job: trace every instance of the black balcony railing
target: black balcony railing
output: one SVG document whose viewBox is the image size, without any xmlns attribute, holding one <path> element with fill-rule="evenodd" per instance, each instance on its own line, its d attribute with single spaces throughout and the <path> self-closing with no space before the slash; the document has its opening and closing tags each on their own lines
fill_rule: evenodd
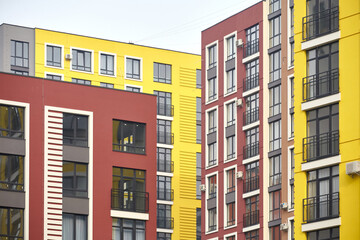
<svg viewBox="0 0 360 240">
<path fill-rule="evenodd" d="M 149 193 L 145 192 L 132 191 L 119 189 L 112 189 L 111 194 L 111 208 L 115 210 L 127 211 L 136 212 L 147 213 L 149 210 Z"/>
<path fill-rule="evenodd" d="M 244 193 L 250 192 L 255 190 L 259 189 L 259 176 L 256 176 L 249 178 L 244 181 L 243 184 L 243 189 Z"/>
<path fill-rule="evenodd" d="M 174 197 L 174 190 L 172 189 L 165 189 L 161 188 L 157 190 L 157 199 L 160 200 L 173 201 Z"/>
<path fill-rule="evenodd" d="M 257 106 L 256 108 L 248 110 L 243 113 L 243 124 L 244 126 L 255 122 L 259 120 L 259 109 Z"/>
<path fill-rule="evenodd" d="M 164 217 L 158 216 L 157 219 L 157 228 L 172 229 L 174 229 L 174 218 L 170 217 Z"/>
<path fill-rule="evenodd" d="M 243 151 L 243 159 L 245 159 L 253 157 L 258 155 L 259 153 L 259 142 L 254 142 L 256 143 L 247 144 L 249 145 L 244 146 Z"/>
<path fill-rule="evenodd" d="M 167 132 L 163 131 L 158 131 L 157 134 L 157 143 L 163 144 L 167 144 L 172 145 L 174 144 L 174 133 Z"/>
<path fill-rule="evenodd" d="M 319 159 L 337 155 L 339 154 L 339 132 L 338 130 L 322 134 L 309 137 L 303 139 L 303 161 L 307 162 L 312 161 Z"/>
<path fill-rule="evenodd" d="M 243 79 L 243 92 L 250 90 L 258 86 L 259 86 L 259 74 L 257 73 L 252 75 L 251 75 Z"/>
<path fill-rule="evenodd" d="M 157 169 L 157 171 L 162 172 L 164 172 L 173 173 L 174 169 L 174 161 L 162 160 L 158 160 Z"/>
<path fill-rule="evenodd" d="M 270 186 L 273 186 L 281 184 L 281 175 L 282 177 L 281 173 L 276 173 L 278 174 L 274 174 L 270 176 Z"/>
<path fill-rule="evenodd" d="M 338 69 L 334 69 L 329 71 L 328 71 L 317 74 L 303 78 L 303 101 L 308 101 L 319 98 L 334 94 L 339 92 L 339 74 Z"/>
<path fill-rule="evenodd" d="M 314 197 L 303 199 L 303 220 L 305 223 L 323 220 L 325 219 L 334 218 L 339 216 L 339 193 L 337 192 L 338 193 L 333 193 L 329 194 L 321 195 Z"/>
<path fill-rule="evenodd" d="M 158 103 L 157 106 L 157 115 L 168 116 L 174 116 L 174 105 L 163 103 Z"/>
<path fill-rule="evenodd" d="M 259 210 L 255 210 L 257 211 L 252 211 L 244 214 L 243 217 L 243 227 L 246 227 L 254 225 L 259 223 Z"/>
<path fill-rule="evenodd" d="M 255 39 L 251 41 L 246 43 L 245 45 L 244 43 L 243 52 L 243 58 L 247 57 L 258 52 L 259 50 L 259 39 Z"/>
<path fill-rule="evenodd" d="M 307 41 L 318 37 L 324 35 L 337 31 L 338 31 L 339 27 L 339 10 L 338 6 L 332 8 L 310 15 L 302 18 L 302 40 Z"/>
</svg>

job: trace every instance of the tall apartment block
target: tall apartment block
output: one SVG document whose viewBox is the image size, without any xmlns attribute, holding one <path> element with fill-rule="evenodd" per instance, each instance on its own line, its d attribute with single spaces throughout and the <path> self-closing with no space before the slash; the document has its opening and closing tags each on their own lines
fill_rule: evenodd
<svg viewBox="0 0 360 240">
<path fill-rule="evenodd" d="M 157 186 L 157 239 L 165 240 L 174 239 L 194 239 L 200 235 L 200 193 L 195 186 L 200 186 L 201 126 L 200 112 L 201 102 L 201 85 L 200 56 L 191 54 L 102 39 L 35 28 L 34 29 L 4 24 L 0 26 L 0 49 L 1 55 L 0 70 L 17 74 L 33 75 L 37 77 L 108 88 L 123 89 L 129 91 L 153 94 L 157 96 L 157 144 L 156 148 L 157 170 L 157 180 L 152 182 Z M 128 105 L 128 100 L 104 106 L 108 111 L 116 110 L 118 106 Z M 135 105 L 131 105 L 131 112 L 139 111 Z M 97 95 L 93 98 L 100 98 L 103 96 Z"/>
<path fill-rule="evenodd" d="M 151 95 L 110 89 L 5 73 L 0 73 L 0 239 L 75 239 L 80 240 L 103 239 L 156 239 L 156 233 L 156 159 L 156 97 Z M 126 102 L 110 110 L 105 106 L 112 106 L 115 102 L 119 103 Z M 139 111 L 130 111 L 135 108 Z"/>
<path fill-rule="evenodd" d="M 295 2 L 295 114 L 295 239 L 299 240 L 336 239 L 360 239 L 360 169 L 360 123 L 360 69 L 360 2 L 356 0 L 335 0 L 329 1 L 307 0 L 300 0 Z"/>
</svg>

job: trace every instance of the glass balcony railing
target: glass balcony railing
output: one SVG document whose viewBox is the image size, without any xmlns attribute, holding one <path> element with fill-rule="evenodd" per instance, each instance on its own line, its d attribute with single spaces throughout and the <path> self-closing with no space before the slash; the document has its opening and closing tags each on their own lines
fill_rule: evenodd
<svg viewBox="0 0 360 240">
<path fill-rule="evenodd" d="M 149 193 L 145 192 L 132 191 L 128 190 L 116 189 L 112 189 L 111 194 L 111 208 L 115 210 L 146 213 L 149 211 Z"/>
</svg>

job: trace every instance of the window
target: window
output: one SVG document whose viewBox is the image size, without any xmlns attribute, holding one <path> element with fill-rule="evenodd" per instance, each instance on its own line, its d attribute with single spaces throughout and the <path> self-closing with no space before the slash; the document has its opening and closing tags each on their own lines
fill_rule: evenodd
<svg viewBox="0 0 360 240">
<path fill-rule="evenodd" d="M 171 240 L 171 233 L 157 232 L 157 240 Z"/>
<path fill-rule="evenodd" d="M 201 208 L 196 208 L 196 240 L 201 240 Z"/>
<path fill-rule="evenodd" d="M 235 225 L 235 202 L 234 202 L 227 204 L 226 208 L 227 212 L 227 226 L 230 226 Z"/>
<path fill-rule="evenodd" d="M 85 85 L 91 85 L 91 81 L 90 80 L 86 80 L 80 79 L 72 78 L 72 82 L 75 83 Z"/>
<path fill-rule="evenodd" d="M 119 120 L 113 120 L 113 150 L 117 151 L 128 152 L 132 153 L 145 154 L 145 124 L 143 123 L 132 122 Z"/>
<path fill-rule="evenodd" d="M 10 208 L 0 208 L 0 235 L 1 239 L 13 239 L 20 240 L 24 239 L 24 210 L 22 209 Z"/>
<path fill-rule="evenodd" d="M 235 124 L 236 110 L 235 102 L 232 102 L 226 105 L 227 119 L 227 126 L 230 126 Z"/>
<path fill-rule="evenodd" d="M 131 169 L 127 168 L 113 167 L 113 188 L 116 189 L 121 189 L 125 190 L 134 191 L 145 192 L 145 175 L 147 173 L 143 170 Z"/>
<path fill-rule="evenodd" d="M 114 68 L 114 55 L 112 55 L 101 53 L 100 56 L 100 72 L 101 74 L 114 76 L 115 75 Z"/>
<path fill-rule="evenodd" d="M 270 25 L 269 34 L 270 44 L 269 48 L 274 47 L 280 44 L 281 44 L 281 15 L 270 20 Z"/>
<path fill-rule="evenodd" d="M 339 227 L 334 227 L 336 228 L 332 228 L 324 229 L 316 231 L 308 232 L 307 235 L 307 239 L 310 240 L 320 240 L 324 239 L 329 240 L 339 240 L 340 238 L 339 231 Z"/>
<path fill-rule="evenodd" d="M 173 201 L 174 196 L 173 195 L 173 191 L 171 188 L 171 177 L 163 176 L 157 176 L 157 199 L 160 200 Z"/>
<path fill-rule="evenodd" d="M 246 137 L 246 145 L 244 146 L 243 153 L 244 156 L 243 157 L 244 159 L 248 158 L 253 157 L 259 154 L 259 128 L 257 127 L 246 131 L 245 133 Z"/>
<path fill-rule="evenodd" d="M 217 95 L 217 79 L 215 76 L 214 78 L 208 79 L 208 101 L 210 101 L 216 99 Z"/>
<path fill-rule="evenodd" d="M 145 221 L 128 219 L 114 218 L 112 218 L 112 239 L 115 240 L 145 240 Z"/>
<path fill-rule="evenodd" d="M 201 153 L 196 153 L 196 197 L 197 199 L 201 199 L 201 193 L 200 189 L 201 181 L 201 174 L 202 170 L 201 159 Z"/>
<path fill-rule="evenodd" d="M 217 146 L 216 142 L 214 143 L 208 144 L 208 167 L 215 165 L 216 165 L 217 161 Z"/>
<path fill-rule="evenodd" d="M 281 240 L 280 235 L 281 235 L 280 232 L 280 227 L 278 224 L 277 226 L 271 227 L 269 228 L 270 236 L 269 240 Z"/>
<path fill-rule="evenodd" d="M 0 154 L 0 189 L 16 191 L 23 191 L 24 189 L 24 160 L 23 156 L 14 155 Z"/>
<path fill-rule="evenodd" d="M 196 69 L 196 88 L 201 88 L 201 74 L 202 76 L 201 71 L 200 69 Z"/>
<path fill-rule="evenodd" d="M 294 136 L 294 78 L 290 78 L 290 87 L 291 103 L 289 111 L 290 115 L 290 137 L 293 138 Z"/>
<path fill-rule="evenodd" d="M 130 58 L 126 57 L 126 78 L 135 79 L 140 80 L 141 78 L 140 74 L 141 72 L 141 68 L 140 63 L 141 65 L 140 59 L 138 59 Z"/>
<path fill-rule="evenodd" d="M 270 186 L 278 185 L 281 184 L 281 155 L 279 155 L 277 156 L 271 157 L 270 160 L 269 170 L 270 176 Z"/>
<path fill-rule="evenodd" d="M 236 53 L 235 50 L 235 36 L 231 36 L 226 39 L 227 49 L 227 60 L 229 60 L 235 58 Z"/>
<path fill-rule="evenodd" d="M 217 46 L 215 43 L 215 45 L 208 47 L 208 69 L 212 68 L 217 66 Z"/>
<path fill-rule="evenodd" d="M 173 145 L 174 143 L 173 135 L 171 129 L 172 122 L 168 120 L 162 120 L 158 119 L 157 122 L 157 143 Z"/>
<path fill-rule="evenodd" d="M 0 104 L 0 136 L 4 137 L 17 138 L 23 139 L 24 137 L 24 108 L 20 107 L 5 105 Z"/>
<path fill-rule="evenodd" d="M 245 98 L 246 106 L 246 110 L 243 114 L 243 122 L 244 126 L 255 122 L 259 120 L 259 93 L 256 93 Z"/>
<path fill-rule="evenodd" d="M 291 161 L 290 164 L 291 168 L 290 189 L 291 193 L 290 194 L 290 209 L 294 209 L 294 182 L 295 166 L 294 152 L 294 148 L 293 148 L 291 149 L 290 150 L 290 157 Z"/>
<path fill-rule="evenodd" d="M 171 149 L 165 148 L 157 148 L 157 171 L 172 173 L 174 169 L 173 161 L 171 159 Z"/>
<path fill-rule="evenodd" d="M 48 79 L 61 81 L 62 80 L 62 76 L 61 75 L 47 74 L 46 75 L 47 80 Z"/>
<path fill-rule="evenodd" d="M 290 240 L 295 240 L 294 231 L 295 230 L 294 227 L 294 220 L 290 220 Z"/>
<path fill-rule="evenodd" d="M 168 64 L 156 63 L 154 63 L 154 82 L 158 82 L 162 83 L 171 84 L 172 80 L 172 66 Z"/>
<path fill-rule="evenodd" d="M 269 202 L 270 204 L 270 219 L 268 220 L 272 221 L 275 220 L 280 219 L 280 203 L 281 199 L 280 194 L 281 190 L 277 190 L 279 191 L 270 192 L 269 194 L 270 198 Z M 274 239 L 273 237 L 272 239 Z"/>
<path fill-rule="evenodd" d="M 14 40 L 11 40 L 11 66 L 24 67 L 22 68 L 29 68 L 29 43 L 27 42 L 18 41 Z M 28 72 L 28 69 L 27 70 L 23 69 L 27 72 Z"/>
<path fill-rule="evenodd" d="M 226 173 L 227 189 L 226 193 L 234 192 L 235 190 L 235 169 L 229 169 L 231 170 L 227 170 Z"/>
<path fill-rule="evenodd" d="M 290 46 L 290 66 L 294 66 L 294 5 L 290 6 L 290 36 L 289 40 Z"/>
<path fill-rule="evenodd" d="M 109 88 L 113 89 L 114 88 L 114 84 L 108 83 L 100 82 L 100 86 L 102 87 Z"/>
<path fill-rule="evenodd" d="M 270 97 L 269 101 L 270 109 L 270 117 L 274 116 L 281 113 L 281 85 L 279 85 L 275 87 L 269 89 Z"/>
<path fill-rule="evenodd" d="M 202 98 L 198 97 L 196 99 L 196 143 L 200 143 L 201 145 L 201 99 Z"/>
<path fill-rule="evenodd" d="M 214 175 L 210 177 L 208 177 L 208 189 L 209 187 L 208 194 L 208 199 L 215 198 L 216 198 L 217 188 L 217 177 L 218 176 Z"/>
<path fill-rule="evenodd" d="M 87 164 L 70 162 L 64 161 L 63 164 L 63 196 L 68 197 L 87 197 L 87 187 L 88 183 Z"/>
<path fill-rule="evenodd" d="M 85 215 L 81 215 L 73 214 L 63 213 L 62 234 L 63 240 L 86 240 L 87 238 L 87 216 Z"/>
<path fill-rule="evenodd" d="M 57 46 L 47 45 L 46 46 L 46 65 L 49 66 L 58 67 L 62 67 L 62 48 Z"/>
<path fill-rule="evenodd" d="M 71 145 L 83 147 L 87 147 L 88 141 L 88 116 L 78 115 L 66 113 L 64 113 L 63 116 L 63 144 L 66 145 Z"/>
<path fill-rule="evenodd" d="M 231 136 L 230 133 L 226 135 L 226 158 L 227 160 L 234 159 L 236 156 L 236 149 L 235 130 L 232 134 Z M 236 121 L 235 119 L 236 115 L 236 111 L 235 102 L 232 102 L 226 105 L 226 116 L 227 128 L 234 125 Z"/>
<path fill-rule="evenodd" d="M 273 151 L 281 148 L 281 118 L 280 120 L 270 123 L 270 151 Z"/>
<path fill-rule="evenodd" d="M 216 207 L 214 208 L 208 209 L 208 230 L 209 232 L 212 231 L 216 230 L 217 226 L 217 211 Z"/>
<path fill-rule="evenodd" d="M 259 238 L 259 234 L 258 230 L 256 230 L 254 231 L 246 232 L 245 235 L 245 239 L 248 240 L 258 240 Z"/>
<path fill-rule="evenodd" d="M 11 73 L 19 75 L 28 76 L 29 74 L 28 70 L 24 71 L 16 70 L 11 70 Z"/>
<path fill-rule="evenodd" d="M 126 86 L 126 90 L 125 88 L 126 91 L 135 92 L 141 92 L 141 88 L 140 87 Z"/>
<path fill-rule="evenodd" d="M 235 235 L 227 237 L 226 236 L 226 240 L 235 240 Z"/>
<path fill-rule="evenodd" d="M 258 52 L 259 50 L 259 25 L 257 24 L 247 29 L 246 30 L 246 44 L 243 51 L 244 51 L 243 57 L 246 57 Z"/>
<path fill-rule="evenodd" d="M 245 166 L 245 171 L 246 169 L 245 176 L 244 187 L 243 189 L 244 193 L 252 191 L 259 189 L 259 162 L 257 161 L 246 165 Z"/>
<path fill-rule="evenodd" d="M 174 114 L 174 109 L 172 103 L 172 94 L 168 92 L 156 91 L 154 91 L 154 95 L 158 96 L 157 97 L 157 115 L 168 116 L 173 116 Z"/>
<path fill-rule="evenodd" d="M 270 13 L 272 13 L 276 11 L 281 9 L 281 0 L 270 0 L 269 9 L 270 7 L 269 12 Z"/>
<path fill-rule="evenodd" d="M 243 84 L 244 90 L 242 91 L 246 91 L 254 88 L 258 86 L 259 86 L 259 59 L 257 59 L 255 60 L 250 62 L 245 65 L 246 69 L 246 77 L 244 80 L 244 86 Z"/>
<path fill-rule="evenodd" d="M 251 197 L 245 199 L 246 213 L 245 211 L 243 223 L 245 228 L 246 227 L 251 226 L 259 223 L 259 195 Z"/>
<path fill-rule="evenodd" d="M 236 90 L 235 85 L 235 69 L 230 69 L 232 70 L 226 71 L 226 92 L 229 93 L 234 92 Z"/>
<path fill-rule="evenodd" d="M 282 79 L 281 78 L 281 50 L 270 54 L 270 82 L 271 82 Z"/>
<path fill-rule="evenodd" d="M 174 224 L 173 219 L 171 216 L 171 205 L 157 204 L 157 228 L 172 229 L 174 228 Z"/>
<path fill-rule="evenodd" d="M 91 51 L 87 51 L 75 49 L 72 49 L 72 70 L 76 70 L 90 72 L 92 71 L 92 53 Z"/>
<path fill-rule="evenodd" d="M 208 113 L 208 133 L 216 132 L 217 130 L 217 110 L 213 110 L 209 112 Z"/>
<path fill-rule="evenodd" d="M 236 156 L 236 146 L 235 135 L 231 136 L 230 136 L 226 138 L 226 152 L 227 160 L 230 160 L 235 158 Z"/>
</svg>

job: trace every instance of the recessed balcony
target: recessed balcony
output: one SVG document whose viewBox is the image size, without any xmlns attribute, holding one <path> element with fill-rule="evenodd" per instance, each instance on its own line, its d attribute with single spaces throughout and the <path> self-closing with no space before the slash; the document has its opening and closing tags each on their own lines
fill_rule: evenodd
<svg viewBox="0 0 360 240">
<path fill-rule="evenodd" d="M 339 132 L 340 131 L 336 130 L 334 131 L 317 135 L 309 137 L 303 139 L 303 161 L 306 162 L 314 161 L 320 159 L 329 157 L 337 155 L 339 155 Z"/>
<path fill-rule="evenodd" d="M 306 223 L 317 221 L 326 220 L 326 219 L 335 218 L 339 217 L 339 193 L 338 192 L 334 193 L 321 195 L 314 197 L 303 199 L 303 222 Z"/>
<path fill-rule="evenodd" d="M 334 94 L 338 93 L 339 91 L 339 74 L 338 69 L 334 69 L 332 70 L 320 73 L 303 78 L 303 101 L 305 102 L 320 98 Z"/>
<path fill-rule="evenodd" d="M 126 211 L 133 212 L 148 213 L 149 209 L 149 193 L 145 192 L 134 191 L 118 189 L 112 189 L 111 194 L 111 208 L 114 210 Z"/>
</svg>

